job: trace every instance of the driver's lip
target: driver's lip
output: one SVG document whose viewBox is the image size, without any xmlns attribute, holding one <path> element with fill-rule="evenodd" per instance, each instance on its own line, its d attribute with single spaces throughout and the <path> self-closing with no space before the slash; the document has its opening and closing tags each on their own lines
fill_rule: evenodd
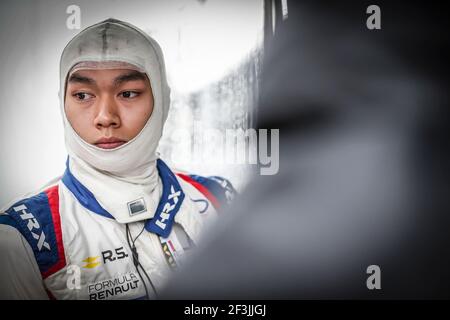
<svg viewBox="0 0 450 320">
<path fill-rule="evenodd" d="M 127 142 L 118 138 L 112 137 L 107 138 L 105 137 L 96 141 L 95 144 L 98 147 L 104 149 L 113 149 L 118 147 L 126 143 Z"/>
</svg>

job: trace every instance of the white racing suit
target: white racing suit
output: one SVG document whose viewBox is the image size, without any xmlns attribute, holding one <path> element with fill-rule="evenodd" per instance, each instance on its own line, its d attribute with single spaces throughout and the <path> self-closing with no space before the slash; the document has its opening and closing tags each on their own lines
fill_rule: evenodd
<svg viewBox="0 0 450 320">
<path fill-rule="evenodd" d="M 146 298 L 145 285 L 150 298 L 155 298 L 171 273 L 182 263 L 184 254 L 195 246 L 201 230 L 216 216 L 218 207 L 229 199 L 234 190 L 227 180 L 217 177 L 206 178 L 194 175 L 174 174 L 162 160 L 158 159 L 157 167 L 162 184 L 162 194 L 153 218 L 129 223 L 130 232 L 135 243 L 138 260 L 145 270 L 148 278 L 141 272 L 141 277 L 133 260 L 132 250 L 127 240 L 126 224 L 120 223 L 100 205 L 96 198 L 70 171 L 68 166 L 62 178 L 35 194 L 16 202 L 0 215 L 0 299 L 135 299 Z M 128 204 L 129 214 L 139 214 L 143 205 L 139 200 Z"/>
</svg>

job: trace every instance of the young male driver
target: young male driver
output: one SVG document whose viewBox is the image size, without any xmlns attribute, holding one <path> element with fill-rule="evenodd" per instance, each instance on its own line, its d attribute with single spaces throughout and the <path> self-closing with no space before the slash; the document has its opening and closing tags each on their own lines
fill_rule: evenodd
<svg viewBox="0 0 450 320">
<path fill-rule="evenodd" d="M 199 242 L 201 232 L 208 220 L 215 216 L 220 205 L 229 199 L 235 190 L 227 180 L 217 177 L 204 177 L 174 173 L 157 155 L 156 150 L 169 109 L 170 93 L 166 78 L 163 56 L 159 45 L 150 37 L 132 25 L 109 18 L 82 31 L 70 41 L 63 51 L 60 63 L 60 97 L 68 156 L 64 175 L 37 192 L 11 204 L 0 214 L 0 298 L 25 299 L 123 299 L 156 298 L 172 271 L 182 263 L 184 255 Z"/>
</svg>

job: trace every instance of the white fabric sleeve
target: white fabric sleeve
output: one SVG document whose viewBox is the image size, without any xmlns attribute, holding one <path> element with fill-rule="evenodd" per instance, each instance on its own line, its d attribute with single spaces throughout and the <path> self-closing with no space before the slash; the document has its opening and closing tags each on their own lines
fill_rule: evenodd
<svg viewBox="0 0 450 320">
<path fill-rule="evenodd" d="M 18 230 L 11 226 L 0 224 L 0 299 L 49 299 L 36 261 L 32 249 L 28 243 Z"/>
</svg>

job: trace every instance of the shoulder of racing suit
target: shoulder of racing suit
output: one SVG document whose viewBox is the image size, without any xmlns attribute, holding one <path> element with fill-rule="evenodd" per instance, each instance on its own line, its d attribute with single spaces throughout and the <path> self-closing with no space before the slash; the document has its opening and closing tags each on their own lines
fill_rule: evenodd
<svg viewBox="0 0 450 320">
<path fill-rule="evenodd" d="M 56 272 L 65 266 L 65 259 L 62 241 L 61 225 L 59 213 L 59 202 L 58 185 L 54 185 L 36 194 L 18 201 L 6 210 L 0 216 L 0 224 L 5 225 L 9 225 L 17 230 L 31 247 L 43 279 Z"/>
<path fill-rule="evenodd" d="M 176 175 L 193 186 L 205 196 L 209 200 L 216 210 L 219 210 L 220 206 L 228 206 L 237 194 L 237 192 L 233 186 L 230 181 L 222 177 L 216 176 L 212 176 L 206 177 L 194 174 L 176 173 Z"/>
</svg>

